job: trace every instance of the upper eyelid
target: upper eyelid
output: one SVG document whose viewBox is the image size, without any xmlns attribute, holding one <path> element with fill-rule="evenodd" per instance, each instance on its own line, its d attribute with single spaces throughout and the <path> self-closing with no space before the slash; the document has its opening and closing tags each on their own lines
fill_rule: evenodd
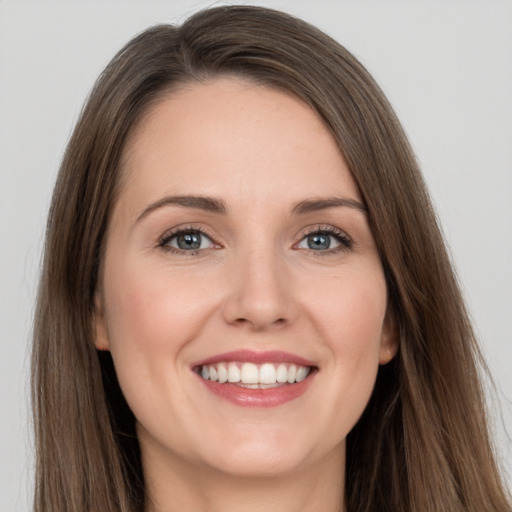
<svg viewBox="0 0 512 512">
<path fill-rule="evenodd" d="M 332 225 L 328 224 L 322 225 L 324 224 L 319 224 L 315 225 L 308 226 L 304 228 L 300 231 L 298 236 L 302 238 L 299 239 L 305 238 L 304 237 L 314 233 L 321 232 L 332 234 L 338 234 L 352 241 L 352 237 L 347 233 L 347 231 Z"/>
<path fill-rule="evenodd" d="M 211 229 L 207 227 L 194 225 L 196 223 L 192 222 L 191 223 L 181 224 L 177 226 L 168 229 L 164 231 L 164 232 L 160 238 L 166 238 L 175 235 L 184 231 L 196 231 L 210 237 L 216 236 L 211 232 Z"/>
<path fill-rule="evenodd" d="M 178 234 L 189 231 L 200 233 L 210 239 L 213 243 L 222 247 L 224 244 L 219 241 L 219 237 L 208 228 L 203 226 L 194 225 L 194 223 L 186 223 L 166 230 L 159 238 L 157 244 L 159 246 L 165 245 L 168 241 Z M 308 236 L 315 233 L 326 233 L 332 235 L 338 235 L 352 244 L 354 243 L 353 239 L 346 231 L 331 224 L 313 224 L 302 228 L 295 237 L 294 246 Z"/>
<path fill-rule="evenodd" d="M 311 249 L 303 248 L 304 250 L 312 253 L 317 257 L 324 255 L 334 254 L 340 252 L 351 250 L 354 248 L 355 244 L 353 239 L 346 231 L 331 225 L 318 225 L 314 226 L 310 226 L 310 229 L 303 230 L 298 240 L 294 245 L 294 249 L 307 237 L 313 234 L 318 233 L 326 234 L 334 237 L 338 239 L 339 246 L 320 251 L 315 251 Z"/>
<path fill-rule="evenodd" d="M 165 241 L 181 233 L 190 231 L 193 232 L 198 232 L 215 242 L 216 236 L 207 229 L 189 224 L 185 224 L 166 230 L 159 238 L 159 242 Z"/>
</svg>

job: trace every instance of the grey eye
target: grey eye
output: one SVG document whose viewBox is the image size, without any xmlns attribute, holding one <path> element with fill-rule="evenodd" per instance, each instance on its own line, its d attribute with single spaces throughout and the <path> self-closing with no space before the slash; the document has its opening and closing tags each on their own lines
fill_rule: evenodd
<svg viewBox="0 0 512 512">
<path fill-rule="evenodd" d="M 327 233 L 318 232 L 310 234 L 303 239 L 298 245 L 299 248 L 303 248 L 316 251 L 323 251 L 337 247 L 341 244 L 336 238 L 336 237 Z"/>
<path fill-rule="evenodd" d="M 175 234 L 166 241 L 166 245 L 184 251 L 194 251 L 211 247 L 212 243 L 209 237 L 198 231 L 184 231 Z"/>
<path fill-rule="evenodd" d="M 315 234 L 307 236 L 307 243 L 309 248 L 315 250 L 320 250 L 329 249 L 331 244 L 330 236 L 323 234 Z"/>
</svg>

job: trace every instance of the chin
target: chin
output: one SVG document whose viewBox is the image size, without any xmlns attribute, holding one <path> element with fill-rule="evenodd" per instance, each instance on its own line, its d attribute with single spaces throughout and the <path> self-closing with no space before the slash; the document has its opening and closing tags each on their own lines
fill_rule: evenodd
<svg viewBox="0 0 512 512">
<path fill-rule="evenodd" d="M 214 469 L 223 473 L 239 477 L 256 478 L 273 478 L 293 473 L 299 469 L 304 463 L 304 458 L 297 454 L 291 454 L 288 449 L 287 452 L 255 447 L 250 447 L 237 452 L 228 454 L 223 457 L 221 466 L 215 465 Z"/>
<path fill-rule="evenodd" d="M 210 466 L 225 473 L 239 476 L 254 477 L 271 477 L 284 476 L 312 463 L 312 445 L 302 436 L 290 436 L 289 428 L 285 429 L 285 432 L 273 433 L 263 427 L 252 437 L 247 436 L 243 439 L 236 439 L 235 435 L 231 436 L 231 441 L 228 445 L 219 442 L 216 446 L 215 453 L 209 452 L 206 458 Z M 219 458 L 222 462 L 219 466 Z"/>
</svg>

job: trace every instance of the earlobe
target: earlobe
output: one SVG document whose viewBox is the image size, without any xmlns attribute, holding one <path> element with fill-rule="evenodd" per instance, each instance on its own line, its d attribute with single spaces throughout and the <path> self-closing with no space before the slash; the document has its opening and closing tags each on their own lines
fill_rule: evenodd
<svg viewBox="0 0 512 512">
<path fill-rule="evenodd" d="M 391 311 L 388 309 L 384 322 L 382 331 L 380 352 L 379 355 L 379 364 L 384 365 L 390 362 L 395 356 L 398 350 L 398 338 L 395 318 Z"/>
<path fill-rule="evenodd" d="M 110 350 L 110 346 L 109 341 L 106 325 L 103 304 L 98 292 L 95 297 L 94 306 L 94 310 L 92 324 L 94 344 L 97 350 L 107 351 Z"/>
</svg>

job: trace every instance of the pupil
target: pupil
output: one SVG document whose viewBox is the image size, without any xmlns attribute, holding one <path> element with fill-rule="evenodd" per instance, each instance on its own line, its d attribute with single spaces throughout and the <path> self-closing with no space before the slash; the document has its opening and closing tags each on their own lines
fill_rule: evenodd
<svg viewBox="0 0 512 512">
<path fill-rule="evenodd" d="M 201 244 L 200 235 L 195 233 L 186 233 L 178 236 L 177 243 L 179 248 L 185 250 L 192 250 L 199 249 Z"/>
<path fill-rule="evenodd" d="M 328 235 L 320 234 L 316 234 L 308 236 L 308 246 L 310 249 L 317 250 L 328 249 L 330 246 L 330 238 Z"/>
</svg>

